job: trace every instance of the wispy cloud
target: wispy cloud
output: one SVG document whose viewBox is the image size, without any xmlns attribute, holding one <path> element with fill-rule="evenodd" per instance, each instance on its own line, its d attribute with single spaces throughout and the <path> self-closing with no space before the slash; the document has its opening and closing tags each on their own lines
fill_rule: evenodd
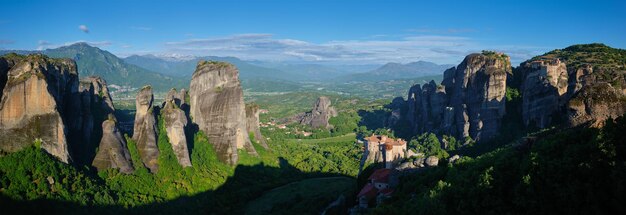
<svg viewBox="0 0 626 215">
<path fill-rule="evenodd" d="M 98 47 L 100 48 L 112 45 L 113 43 L 109 41 L 88 41 L 82 40 L 70 42 L 67 42 L 59 44 L 50 43 L 49 41 L 41 40 L 38 43 L 37 50 L 41 50 L 50 49 L 56 48 L 64 46 L 68 46 L 77 43 L 86 43 L 91 46 Z"/>
<path fill-rule="evenodd" d="M 314 61 L 362 63 L 409 62 L 419 60 L 428 60 L 436 62 L 447 63 L 457 61 L 462 58 L 464 53 L 471 49 L 477 49 L 477 44 L 467 37 L 430 35 L 426 36 L 408 36 L 393 40 L 386 40 L 382 38 L 374 38 L 367 40 L 340 40 L 321 43 L 315 43 L 294 39 L 284 39 L 276 38 L 271 34 L 240 34 L 231 36 L 193 39 L 181 41 L 166 42 L 166 52 L 186 54 L 205 55 L 233 56 L 245 59 L 282 61 Z"/>
<path fill-rule="evenodd" d="M 141 26 L 131 26 L 130 28 L 134 30 L 145 31 L 149 31 L 153 29 L 151 27 Z"/>
<path fill-rule="evenodd" d="M 79 30 L 83 31 L 85 33 L 89 33 L 89 30 L 87 26 L 85 25 L 80 25 L 78 26 Z"/>
</svg>

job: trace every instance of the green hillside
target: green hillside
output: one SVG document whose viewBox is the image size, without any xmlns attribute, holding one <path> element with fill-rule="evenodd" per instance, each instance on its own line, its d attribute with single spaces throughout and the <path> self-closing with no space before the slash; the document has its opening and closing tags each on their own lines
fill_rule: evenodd
<svg viewBox="0 0 626 215">
<path fill-rule="evenodd" d="M 147 84 L 151 84 L 157 91 L 166 91 L 173 87 L 179 88 L 188 86 L 188 80 L 184 79 L 171 77 L 151 71 L 142 68 L 125 62 L 111 53 L 89 45 L 86 43 L 77 43 L 72 45 L 60 47 L 55 49 L 48 49 L 42 52 L 50 57 L 61 58 L 70 58 L 76 61 L 79 73 L 81 77 L 93 75 L 99 76 L 105 79 L 109 85 L 113 84 L 121 86 L 130 86 L 135 88 L 139 88 Z"/>
</svg>

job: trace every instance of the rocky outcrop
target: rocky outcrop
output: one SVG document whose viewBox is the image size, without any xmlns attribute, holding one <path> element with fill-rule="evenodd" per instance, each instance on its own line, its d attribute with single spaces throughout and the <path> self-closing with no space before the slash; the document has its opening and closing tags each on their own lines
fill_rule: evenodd
<svg viewBox="0 0 626 215">
<path fill-rule="evenodd" d="M 71 142 L 81 143 L 75 144 L 71 147 L 71 151 L 76 162 L 80 164 L 91 164 L 96 154 L 96 149 L 101 141 L 103 133 L 101 126 L 109 114 L 113 114 L 115 109 L 110 95 L 105 80 L 99 77 L 92 76 L 80 80 L 79 90 L 80 96 L 80 104 L 73 104 L 80 107 L 78 112 L 74 113 L 69 119 L 69 128 L 71 132 L 77 134 L 70 138 Z"/>
<path fill-rule="evenodd" d="M 624 70 L 625 66 L 621 60 L 626 54 L 623 50 L 613 49 L 602 44 L 583 44 L 555 50 L 534 58 L 521 64 L 519 71 L 516 75 L 521 74 L 523 82 L 520 87 L 523 99 L 522 114 L 525 125 L 533 124 L 537 127 L 544 128 L 552 124 L 563 123 L 572 126 L 584 124 L 598 125 L 608 118 L 614 118 L 621 115 L 626 111 L 623 107 L 626 103 L 624 99 L 626 92 L 626 74 Z"/>
<path fill-rule="evenodd" d="M 259 144 L 266 149 L 268 149 L 269 148 L 265 139 L 262 135 L 259 126 L 260 122 L 259 117 L 259 106 L 255 104 L 248 104 L 250 105 L 246 105 L 246 124 L 247 132 L 253 134 L 255 139 L 257 142 Z"/>
<path fill-rule="evenodd" d="M 568 74 L 566 64 L 557 59 L 552 60 L 540 60 L 528 62 L 521 65 L 523 83 L 520 88 L 522 95 L 522 115 L 524 124 L 527 126 L 531 123 L 540 128 L 546 128 L 560 112 L 560 108 L 566 99 L 566 94 L 568 90 Z"/>
<path fill-rule="evenodd" d="M 35 54 L 26 57 L 11 67 L 7 73 L 7 80 L 3 90 L 0 106 L 0 150 L 7 152 L 14 152 L 32 144 L 36 140 L 41 141 L 41 147 L 62 161 L 67 163 L 72 160 L 69 150 L 68 140 L 67 116 L 77 113 L 72 104 L 72 100 L 78 96 L 78 75 L 74 61 L 67 59 L 52 59 L 40 54 Z M 2 59 L 5 70 L 12 64 Z"/>
<path fill-rule="evenodd" d="M 184 167 L 191 166 L 191 162 L 187 145 L 187 138 L 185 133 L 185 129 L 188 123 L 187 117 L 185 113 L 176 103 L 176 98 L 170 97 L 165 103 L 161 111 L 163 118 L 166 132 L 170 143 L 175 154 L 179 164 Z"/>
<path fill-rule="evenodd" d="M 134 170 L 132 163 L 130 154 L 127 147 L 127 144 L 116 124 L 117 123 L 114 116 L 110 114 L 108 119 L 102 123 L 102 138 L 100 142 L 98 151 L 93 161 L 92 165 L 99 170 L 102 170 L 110 168 L 116 168 L 120 170 L 120 172 L 127 173 L 132 173 Z"/>
<path fill-rule="evenodd" d="M 5 86 L 8 80 L 8 73 L 11 68 L 25 58 L 23 56 L 12 53 L 0 57 L 0 93 L 3 92 Z M 0 94 L 0 103 L 2 100 L 1 96 L 2 97 Z"/>
<path fill-rule="evenodd" d="M 158 169 L 158 158 L 159 152 L 156 140 L 157 140 L 156 126 L 157 124 L 153 104 L 153 94 L 151 86 L 144 86 L 138 93 L 136 97 L 136 109 L 134 126 L 132 139 L 136 142 L 137 148 L 142 161 L 145 166 L 150 169 L 151 172 L 156 172 Z"/>
<path fill-rule="evenodd" d="M 331 100 L 327 97 L 323 96 L 318 98 L 314 105 L 312 110 L 303 114 L 299 120 L 299 124 L 308 125 L 314 128 L 330 128 L 331 125 L 328 122 L 331 117 L 337 116 L 337 111 L 331 105 Z"/>
<path fill-rule="evenodd" d="M 190 102 L 190 114 L 193 121 L 208 137 L 210 143 L 214 145 L 220 160 L 232 165 L 236 164 L 238 160 L 238 154 L 237 149 L 244 148 L 250 153 L 257 154 L 250 141 L 246 127 L 245 105 L 243 99 L 243 94 L 238 77 L 239 73 L 235 66 L 228 63 L 209 61 L 200 61 L 192 77 L 189 90 Z"/>
<path fill-rule="evenodd" d="M 598 83 L 585 86 L 578 92 L 574 96 L 567 104 L 567 108 L 568 126 L 576 126 L 588 123 L 592 126 L 597 127 L 603 126 L 605 121 L 610 118 L 615 119 L 626 112 L 626 98 L 624 94 L 607 83 Z"/>
<path fill-rule="evenodd" d="M 415 133 L 429 132 L 452 135 L 460 139 L 470 137 L 477 141 L 489 139 L 495 136 L 505 113 L 505 100 L 507 75 L 511 70 L 509 57 L 503 54 L 491 52 L 484 52 L 480 54 L 472 54 L 467 56 L 462 63 L 455 67 L 449 69 L 444 72 L 444 79 L 439 86 L 433 81 L 422 86 L 416 84 L 409 90 L 408 101 L 408 110 L 407 117 L 412 126 Z"/>
</svg>

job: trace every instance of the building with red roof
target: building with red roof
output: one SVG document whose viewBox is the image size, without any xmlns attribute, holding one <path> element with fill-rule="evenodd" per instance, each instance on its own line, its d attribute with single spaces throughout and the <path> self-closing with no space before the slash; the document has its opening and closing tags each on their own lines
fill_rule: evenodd
<svg viewBox="0 0 626 215">
<path fill-rule="evenodd" d="M 368 179 L 368 183 L 362 189 L 357 196 L 359 207 L 366 208 L 375 200 L 378 202 L 391 196 L 394 190 L 390 186 L 390 181 L 394 170 L 385 168 L 381 169 L 378 169 L 372 173 Z"/>
</svg>

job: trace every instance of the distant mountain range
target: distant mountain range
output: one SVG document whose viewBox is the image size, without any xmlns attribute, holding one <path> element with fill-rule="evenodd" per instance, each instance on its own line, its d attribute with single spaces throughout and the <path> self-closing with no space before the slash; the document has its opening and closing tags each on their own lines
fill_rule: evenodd
<svg viewBox="0 0 626 215">
<path fill-rule="evenodd" d="M 86 43 L 77 43 L 53 49 L 47 49 L 42 51 L 2 50 L 0 54 L 15 52 L 19 54 L 42 53 L 51 57 L 60 58 L 69 58 L 75 60 L 81 77 L 85 77 L 93 75 L 103 77 L 109 85 L 113 84 L 123 86 L 130 86 L 135 88 L 139 88 L 147 84 L 151 84 L 155 90 L 162 91 L 166 91 L 173 87 L 188 87 L 188 80 L 182 79 L 154 72 L 144 68 L 128 63 L 109 52 L 89 45 Z"/>
<path fill-rule="evenodd" d="M 20 54 L 42 53 L 51 57 L 60 58 L 70 58 L 76 61 L 81 78 L 93 75 L 99 76 L 105 79 L 109 85 L 129 86 L 135 88 L 139 88 L 150 83 L 156 91 L 164 92 L 173 87 L 178 88 L 186 88 L 199 60 L 225 61 L 235 65 L 238 69 L 244 88 L 254 82 L 288 83 L 297 84 L 301 82 L 329 82 L 342 83 L 354 81 L 368 82 L 389 80 L 410 79 L 442 74 L 444 70 L 454 65 L 440 65 L 424 61 L 420 61 L 406 64 L 390 63 L 383 65 L 370 64 L 362 65 L 348 65 L 301 63 L 281 63 L 257 61 L 245 61 L 235 57 L 218 57 L 214 56 L 196 57 L 191 56 L 179 57 L 147 55 L 134 55 L 124 58 L 119 58 L 110 52 L 91 46 L 86 43 L 76 43 L 71 45 L 40 51 L 16 50 L 0 50 L 0 54 L 14 52 Z"/>
<path fill-rule="evenodd" d="M 241 80 L 258 79 L 265 79 L 289 81 L 320 81 L 329 80 L 344 75 L 368 70 L 348 70 L 347 68 L 339 66 L 329 66 L 317 64 L 296 64 L 276 63 L 257 61 L 245 61 L 235 57 L 218 57 L 214 56 L 196 57 L 189 59 L 177 59 L 152 55 L 133 55 L 123 59 L 128 63 L 167 75 L 183 77 L 190 77 L 195 69 L 196 65 L 199 60 L 205 60 L 224 61 L 236 65 L 240 73 Z M 358 69 L 363 67 L 354 67 Z"/>
<path fill-rule="evenodd" d="M 441 75 L 445 70 L 454 66 L 455 65 L 447 64 L 441 65 L 425 61 L 419 61 L 405 64 L 395 63 L 388 63 L 378 68 L 368 72 L 345 75 L 336 79 L 336 81 L 346 82 L 351 81 L 378 81 L 387 80 L 406 79 L 424 77 L 424 76 Z"/>
</svg>

